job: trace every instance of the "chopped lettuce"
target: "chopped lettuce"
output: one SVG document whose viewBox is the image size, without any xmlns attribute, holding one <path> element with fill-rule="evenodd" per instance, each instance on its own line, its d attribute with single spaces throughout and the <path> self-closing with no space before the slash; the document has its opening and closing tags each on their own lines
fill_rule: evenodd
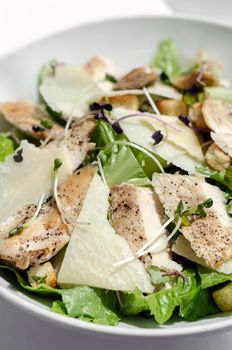
<svg viewBox="0 0 232 350">
<path fill-rule="evenodd" d="M 149 306 L 147 300 L 147 299 L 142 292 L 138 289 L 137 289 L 132 293 L 120 293 L 121 307 L 121 313 L 125 316 L 130 316 L 137 315 L 143 312 L 149 311 Z"/>
<path fill-rule="evenodd" d="M 72 317 L 78 317 L 92 322 L 109 325 L 117 325 L 119 318 L 116 312 L 116 301 L 115 294 L 112 292 L 86 286 L 78 286 L 66 289 L 59 289 L 53 288 L 45 284 L 42 284 L 38 287 L 29 286 L 25 279 L 23 277 L 21 273 L 13 268 L 1 265 L 0 268 L 14 272 L 19 283 L 23 289 L 36 294 L 40 294 L 54 298 L 61 297 L 62 301 L 53 300 L 52 310 L 66 315 Z"/>
<path fill-rule="evenodd" d="M 170 80 L 181 74 L 181 69 L 180 65 L 177 51 L 176 47 L 174 43 L 171 39 L 168 39 L 161 41 L 159 46 L 158 51 L 155 56 L 151 63 L 151 68 L 157 68 L 161 69 L 162 73 Z"/>
<path fill-rule="evenodd" d="M 165 270 L 163 270 L 156 266 L 152 266 L 152 265 L 148 267 L 148 272 L 150 276 L 152 284 L 155 285 L 155 286 L 164 284 L 168 282 L 173 282 L 173 280 L 177 277 L 175 276 L 167 275 L 167 273 L 165 273 Z"/>
<path fill-rule="evenodd" d="M 207 167 L 198 168 L 197 171 L 202 174 L 207 178 L 209 178 L 216 181 L 216 183 L 220 184 L 232 191 L 232 166 L 230 166 L 225 169 L 226 170 L 221 171 L 217 170 L 214 170 Z"/>
<path fill-rule="evenodd" d="M 6 134 L 2 133 L 0 133 L 0 162 L 2 162 L 6 160 L 6 158 L 14 152 L 14 143 Z"/>
<path fill-rule="evenodd" d="M 219 272 L 209 268 L 198 265 L 197 267 L 198 273 L 201 279 L 201 285 L 203 289 L 206 289 L 213 286 L 223 283 L 227 281 L 232 281 L 232 274 L 227 274 Z"/>
<path fill-rule="evenodd" d="M 94 134 L 92 138 L 96 145 L 96 149 L 92 155 L 91 154 L 87 162 L 92 162 L 98 153 L 100 159 L 102 164 L 105 177 L 108 185 L 111 187 L 114 185 L 124 182 L 132 184 L 139 186 L 150 186 L 150 181 L 140 165 L 130 147 L 123 145 L 113 145 L 109 148 L 106 146 L 115 141 L 121 141 L 126 140 L 125 134 L 117 134 L 113 129 L 112 125 L 102 120 L 98 120 Z"/>
</svg>

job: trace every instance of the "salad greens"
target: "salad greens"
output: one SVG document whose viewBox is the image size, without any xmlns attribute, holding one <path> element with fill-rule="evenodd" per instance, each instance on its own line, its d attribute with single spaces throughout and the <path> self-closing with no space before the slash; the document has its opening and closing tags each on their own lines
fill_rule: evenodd
<svg viewBox="0 0 232 350">
<path fill-rule="evenodd" d="M 194 64 L 187 71 L 182 65 L 175 43 L 170 39 L 162 40 L 150 66 L 135 68 L 123 77 L 118 77 L 113 63 L 108 59 L 96 56 L 84 65 L 77 67 L 59 63 L 55 58 L 40 68 L 37 81 L 39 100 L 38 104 L 23 102 L 1 104 L 0 113 L 15 127 L 7 133 L 0 133 L 0 160 L 4 174 L 9 173 L 12 178 L 10 183 L 17 183 L 18 162 L 30 179 L 32 166 L 22 167 L 29 158 L 20 143 L 24 139 L 34 158 L 40 159 L 41 149 L 47 154 L 35 182 L 42 196 L 30 219 L 30 207 L 17 213 L 17 225 L 3 221 L 7 232 L 3 239 L 15 241 L 22 238 L 22 243 L 14 245 L 8 256 L 0 251 L 0 258 L 11 265 L 0 265 L 0 269 L 14 274 L 21 288 L 28 294 L 41 296 L 47 301 L 52 311 L 62 315 L 100 324 L 115 326 L 121 320 L 126 321 L 127 317 L 139 315 L 154 320 L 156 324 L 164 324 L 173 317 L 193 321 L 225 311 L 223 289 L 230 293 L 232 278 L 232 267 L 228 274 L 217 271 L 216 251 L 230 244 L 225 239 L 222 222 L 227 220 L 225 231 L 231 226 L 232 206 L 232 158 L 230 141 L 223 140 L 223 151 L 211 137 L 212 132 L 216 133 L 219 113 L 212 113 L 214 108 L 231 115 L 232 89 L 223 87 L 216 63 L 204 52 L 199 52 Z M 201 223 L 210 216 L 211 221 L 222 226 L 222 234 L 214 238 L 214 225 L 210 223 L 209 232 L 203 232 L 193 222 L 201 219 Z M 204 181 L 200 182 L 197 172 L 205 177 L 207 182 L 221 188 L 223 195 L 219 198 L 211 186 L 210 199 Z M 45 185 L 41 179 L 51 160 L 48 155 L 52 154 L 51 185 L 46 186 L 50 180 L 50 172 Z M 228 135 L 232 135 L 232 124 L 229 117 L 220 119 Z M 38 223 L 38 232 L 33 226 L 24 246 L 24 232 L 35 219 Z M 209 262 L 200 248 L 207 248 L 212 245 L 213 264 Z M 220 221 L 220 206 L 225 208 L 224 194 L 227 201 L 227 215 Z M 15 209 L 12 187 L 5 196 Z M 83 244 L 83 256 L 76 250 L 75 239 Z M 123 123 L 127 118 L 140 118 L 134 123 Z M 41 256 L 35 247 L 35 240 L 38 245 L 42 242 Z M 55 246 L 64 247 L 61 255 L 54 256 L 60 251 Z M 184 251 L 175 250 L 179 241 Z M 71 274 L 70 261 L 76 266 Z M 202 260 L 207 267 L 195 263 Z M 219 291 L 220 303 L 214 295 Z M 28 204 L 36 204 L 28 197 Z M 103 255 L 103 248 L 111 254 Z M 209 103 L 216 99 L 216 106 Z M 230 262 L 230 257 L 221 264 Z M 131 186 L 117 186 L 126 183 Z M 37 162 L 33 172 L 37 172 Z M 7 159 L 14 151 L 14 156 Z"/>
<path fill-rule="evenodd" d="M 181 74 L 182 70 L 179 61 L 179 59 L 176 47 L 174 43 L 171 39 L 166 39 L 161 42 L 155 57 L 154 58 L 151 63 L 151 68 L 158 68 L 164 73 L 166 77 L 170 80 Z"/>
<path fill-rule="evenodd" d="M 6 158 L 14 152 L 14 142 L 9 138 L 7 134 L 1 133 L 0 136 L 0 162 L 2 162 L 6 160 Z"/>
</svg>

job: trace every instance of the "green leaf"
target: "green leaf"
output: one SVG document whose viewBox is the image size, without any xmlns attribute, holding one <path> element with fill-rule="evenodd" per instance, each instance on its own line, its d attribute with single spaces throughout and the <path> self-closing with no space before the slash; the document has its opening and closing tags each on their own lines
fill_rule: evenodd
<svg viewBox="0 0 232 350">
<path fill-rule="evenodd" d="M 124 182 L 125 183 L 133 184 L 137 186 L 150 186 L 151 184 L 150 180 L 147 177 L 138 163 L 130 148 L 126 146 L 122 146 L 118 153 L 112 153 L 110 157 L 105 161 L 103 168 L 107 183 L 110 188 L 114 185 L 120 184 Z"/>
<path fill-rule="evenodd" d="M 61 300 L 56 300 L 58 301 L 55 301 L 52 303 L 51 310 L 55 312 L 63 315 L 67 315 L 67 311 L 65 305 Z"/>
<path fill-rule="evenodd" d="M 169 79 L 170 80 L 181 74 L 181 68 L 179 63 L 179 59 L 176 47 L 173 41 L 169 39 L 168 39 L 161 41 L 159 46 L 158 51 L 151 64 L 151 68 L 159 68 Z"/>
<path fill-rule="evenodd" d="M 194 321 L 203 318 L 207 316 L 213 315 L 218 313 L 218 309 L 216 307 L 211 295 L 210 294 L 208 290 L 200 288 L 202 287 L 200 286 L 199 285 L 192 295 L 191 298 L 187 295 L 183 294 L 183 295 L 180 302 L 180 315 L 185 319 L 189 321 Z"/>
<path fill-rule="evenodd" d="M 230 166 L 225 169 L 225 170 L 222 171 L 210 169 L 211 168 L 205 167 L 197 168 L 197 171 L 202 174 L 206 177 L 215 180 L 218 184 L 222 185 L 232 191 L 232 166 Z"/>
<path fill-rule="evenodd" d="M 115 141 L 120 141 L 127 140 L 126 136 L 122 133 L 123 134 L 117 134 L 113 129 L 112 125 L 102 120 L 98 120 L 96 123 L 96 128 L 91 141 L 95 142 L 98 153 L 100 159 L 102 164 L 105 177 L 108 185 L 111 187 L 114 185 L 124 182 L 132 184 L 139 186 L 149 186 L 151 185 L 150 181 L 139 164 L 135 156 L 130 147 L 122 145 L 114 145 L 108 149 L 106 146 Z M 94 157 L 90 156 L 88 160 L 93 161 L 96 156 L 96 150 L 94 153 Z"/>
<path fill-rule="evenodd" d="M 198 273 L 201 279 L 201 285 L 203 289 L 204 289 L 223 283 L 227 281 L 232 281 L 232 274 L 227 274 L 219 272 L 209 268 L 198 265 L 197 267 Z"/>
<path fill-rule="evenodd" d="M 137 315 L 143 312 L 149 311 L 149 306 L 147 300 L 147 299 L 139 289 L 136 289 L 133 293 L 129 293 L 123 292 L 120 293 L 120 298 L 122 303 L 121 312 L 123 315 L 128 316 Z"/>
<path fill-rule="evenodd" d="M 165 275 L 165 271 L 160 269 L 159 267 L 151 265 L 148 269 L 148 272 L 150 276 L 152 284 L 155 285 L 159 285 L 164 284 L 168 282 L 173 282 L 173 279 L 174 281 L 176 277 L 175 276 L 171 276 Z"/>
<path fill-rule="evenodd" d="M 71 317 L 84 317 L 95 323 L 102 324 L 111 325 L 115 325 L 118 323 L 119 319 L 115 311 L 115 296 L 113 292 L 97 289 L 92 288 L 85 286 L 78 286 L 71 289 L 62 290 L 62 300 L 64 304 L 67 311 L 67 315 Z"/>
<path fill-rule="evenodd" d="M 1 162 L 5 161 L 8 156 L 14 153 L 14 142 L 3 133 L 0 133 L 0 162 Z"/>
<path fill-rule="evenodd" d="M 116 325 L 119 319 L 116 310 L 116 299 L 114 293 L 99 289 L 87 287 L 88 286 L 79 286 L 67 289 L 59 289 L 53 288 L 45 284 L 42 284 L 38 287 L 29 286 L 20 272 L 13 268 L 4 265 L 0 265 L 0 268 L 8 270 L 14 273 L 21 287 L 28 291 L 33 293 L 57 298 L 57 296 L 61 296 L 63 304 L 53 303 L 52 309 L 55 311 L 67 310 L 67 315 L 71 317 L 79 317 L 92 322 L 109 325 Z"/>
<path fill-rule="evenodd" d="M 55 59 L 50 60 L 48 63 L 47 63 L 41 66 L 41 68 L 39 70 L 37 79 L 37 83 L 38 87 L 42 84 L 44 80 L 47 76 L 52 74 L 52 70 L 51 66 L 52 64 L 56 64 L 57 62 L 57 60 Z"/>
<path fill-rule="evenodd" d="M 232 215 L 232 200 L 230 200 L 227 205 L 227 212 L 231 217 Z"/>
<path fill-rule="evenodd" d="M 105 80 L 108 81 L 112 82 L 113 83 L 117 83 L 118 80 L 112 75 L 107 73 L 105 76 Z"/>
</svg>

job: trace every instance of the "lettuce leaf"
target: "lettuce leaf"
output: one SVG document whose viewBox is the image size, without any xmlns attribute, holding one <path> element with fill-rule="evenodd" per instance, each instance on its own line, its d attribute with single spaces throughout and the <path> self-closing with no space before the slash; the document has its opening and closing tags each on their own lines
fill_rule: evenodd
<svg viewBox="0 0 232 350">
<path fill-rule="evenodd" d="M 14 153 L 14 142 L 9 138 L 8 138 L 6 134 L 2 133 L 0 133 L 0 162 L 4 162 L 9 155 Z"/>
<path fill-rule="evenodd" d="M 126 316 L 130 316 L 137 315 L 143 312 L 149 311 L 149 306 L 147 300 L 147 299 L 139 289 L 136 289 L 133 293 L 129 293 L 123 292 L 120 293 L 121 305 L 122 303 L 121 309 L 121 313 Z"/>
<path fill-rule="evenodd" d="M 112 292 L 86 286 L 78 286 L 66 289 L 59 289 L 53 288 L 45 284 L 42 284 L 38 287 L 30 287 L 20 272 L 13 268 L 2 265 L 0 265 L 1 269 L 9 270 L 15 274 L 18 281 L 22 288 L 28 291 L 36 294 L 48 296 L 51 298 L 57 298 L 57 296 L 61 297 L 61 301 L 54 300 L 51 309 L 56 312 L 64 314 L 71 317 L 83 318 L 91 322 L 109 325 L 117 325 L 119 318 L 116 312 L 116 301 L 115 294 Z"/>
<path fill-rule="evenodd" d="M 198 172 L 204 175 L 204 176 L 213 180 L 217 183 L 224 186 L 224 187 L 230 189 L 228 190 L 232 191 L 232 166 L 227 167 L 224 171 L 214 170 L 207 167 L 202 167 L 197 169 Z"/>
<path fill-rule="evenodd" d="M 232 281 L 232 274 L 228 274 L 222 273 L 206 267 L 200 266 L 202 265 L 197 265 L 197 267 L 198 273 L 201 279 L 201 285 L 203 289 L 204 289 L 223 283 L 227 281 Z"/>
<path fill-rule="evenodd" d="M 187 278 L 184 282 L 182 277 L 179 277 L 176 283 L 172 287 L 165 289 L 159 291 L 147 296 L 145 296 L 140 292 L 136 290 L 134 293 L 121 293 L 122 309 L 123 314 L 128 315 L 135 315 L 144 312 L 149 312 L 155 319 L 158 324 L 163 324 L 169 320 L 178 307 L 180 316 L 187 320 L 196 320 L 212 314 L 216 314 L 218 311 L 208 290 L 203 290 L 195 270 L 193 269 L 183 271 Z"/>
<path fill-rule="evenodd" d="M 174 43 L 171 39 L 167 39 L 162 41 L 161 41 L 157 52 L 156 55 L 152 61 L 150 65 L 151 68 L 159 68 L 165 75 L 170 80 L 181 74 L 182 71 L 180 65 L 177 51 L 176 47 Z"/>
<path fill-rule="evenodd" d="M 123 145 L 115 145 L 108 149 L 104 147 L 115 141 L 120 141 L 127 140 L 126 136 L 122 133 L 123 134 L 117 134 L 113 129 L 112 125 L 102 120 L 97 120 L 96 124 L 96 128 L 94 133 L 92 137 L 92 141 L 96 143 L 96 149 L 87 159 L 87 163 L 93 161 L 98 154 L 103 167 L 104 174 L 108 185 L 111 187 L 114 185 L 124 182 L 132 184 L 139 186 L 150 186 L 151 184 L 149 179 L 143 170 L 136 158 L 130 147 Z"/>
</svg>

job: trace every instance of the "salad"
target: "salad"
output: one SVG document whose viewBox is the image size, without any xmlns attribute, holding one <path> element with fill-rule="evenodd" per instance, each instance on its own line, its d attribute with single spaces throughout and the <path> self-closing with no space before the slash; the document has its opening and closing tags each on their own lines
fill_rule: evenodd
<svg viewBox="0 0 232 350">
<path fill-rule="evenodd" d="M 229 82 L 221 78 L 223 67 L 201 49 L 192 60 L 182 63 L 173 40 L 167 39 L 160 43 L 155 56 L 147 66 L 133 67 L 124 74 L 118 73 L 116 65 L 107 58 L 95 56 L 82 66 L 76 66 L 53 60 L 42 67 L 38 75 L 38 102 L 24 100 L 0 103 L 2 131 L 0 135 L 0 249 L 1 271 L 15 277 L 20 288 L 33 296 L 39 295 L 54 312 L 91 322 L 113 326 L 130 315 L 154 319 L 154 325 L 167 323 L 173 316 L 189 321 L 193 321 L 222 312 L 232 311 L 232 91 Z"/>
</svg>

